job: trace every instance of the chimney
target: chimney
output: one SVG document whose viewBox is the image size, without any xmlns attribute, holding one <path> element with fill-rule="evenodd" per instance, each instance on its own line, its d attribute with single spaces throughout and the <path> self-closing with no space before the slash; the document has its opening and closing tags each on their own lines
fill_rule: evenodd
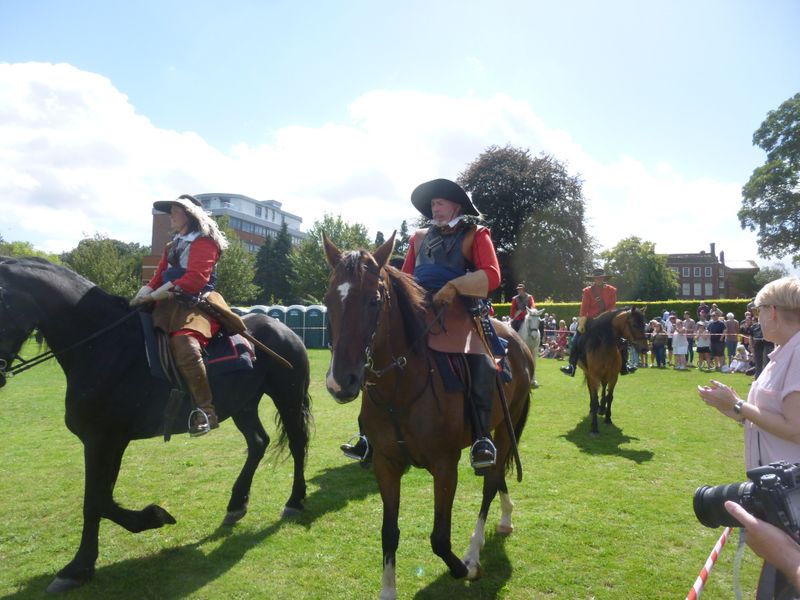
<svg viewBox="0 0 800 600">
<path fill-rule="evenodd" d="M 725 264 L 724 251 L 721 251 L 719 256 L 719 260 L 722 265 L 725 266 Z"/>
<path fill-rule="evenodd" d="M 715 257 L 716 257 L 715 250 L 715 243 L 713 242 L 711 243 L 710 244 L 710 253 Z"/>
</svg>

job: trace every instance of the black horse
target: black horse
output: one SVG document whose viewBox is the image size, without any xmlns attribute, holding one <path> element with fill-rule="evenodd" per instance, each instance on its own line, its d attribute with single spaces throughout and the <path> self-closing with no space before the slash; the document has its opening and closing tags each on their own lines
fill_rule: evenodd
<svg viewBox="0 0 800 600">
<path fill-rule="evenodd" d="M 141 325 L 137 315 L 132 315 L 127 300 L 109 294 L 77 274 L 39 258 L 0 258 L 0 387 L 6 383 L 6 374 L 31 332 L 37 327 L 54 353 L 67 378 L 65 424 L 84 444 L 85 480 L 82 538 L 76 555 L 58 574 L 47 591 L 62 592 L 82 584 L 93 576 L 97 557 L 100 518 L 105 517 L 134 533 L 177 522 L 166 510 L 154 504 L 139 511 L 124 509 L 112 497 L 123 454 L 131 440 L 153 437 L 165 433 L 165 411 L 171 387 L 166 381 L 151 376 L 145 355 Z M 249 454 L 232 490 L 224 523 L 233 524 L 246 514 L 253 475 L 271 440 L 259 420 L 258 406 L 263 393 L 271 396 L 277 409 L 278 448 L 288 447 L 294 461 L 294 482 L 283 515 L 302 510 L 306 491 L 304 472 L 309 436 L 310 411 L 308 358 L 301 339 L 279 321 L 263 315 L 246 315 L 245 322 L 255 337 L 287 359 L 294 367 L 289 370 L 259 350 L 252 370 L 219 375 L 210 381 L 215 405 L 221 421 L 230 416 L 246 440 Z M 168 432 L 186 433 L 190 405 L 184 400 Z"/>
</svg>

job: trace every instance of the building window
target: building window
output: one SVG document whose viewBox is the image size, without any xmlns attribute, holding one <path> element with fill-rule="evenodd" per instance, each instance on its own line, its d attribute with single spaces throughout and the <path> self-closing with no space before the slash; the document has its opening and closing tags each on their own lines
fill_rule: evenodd
<svg viewBox="0 0 800 600">
<path fill-rule="evenodd" d="M 710 267 L 705 267 L 705 277 L 711 277 L 712 275 L 712 268 Z"/>
<path fill-rule="evenodd" d="M 694 292 L 694 296 L 699 298 L 702 294 L 702 284 L 699 282 L 697 282 L 693 284 Z"/>
<path fill-rule="evenodd" d="M 689 297 L 691 293 L 691 287 L 690 283 L 683 283 L 682 286 L 682 295 L 686 297 Z"/>
<path fill-rule="evenodd" d="M 699 277 L 701 276 L 701 268 L 699 267 L 694 267 L 693 271 L 694 277 L 698 278 Z"/>
<path fill-rule="evenodd" d="M 260 206 L 256 206 L 255 209 L 255 215 L 256 217 L 261 218 L 262 216 L 262 207 Z"/>
<path fill-rule="evenodd" d="M 714 296 L 713 289 L 713 284 L 711 283 L 705 283 L 704 286 L 704 295 L 706 298 L 710 298 Z"/>
<path fill-rule="evenodd" d="M 689 267 L 683 267 L 682 270 L 682 276 L 685 277 L 689 277 L 690 273 L 690 271 Z"/>
<path fill-rule="evenodd" d="M 725 288 L 725 284 L 724 279 L 719 279 L 719 289 L 722 290 Z"/>
</svg>

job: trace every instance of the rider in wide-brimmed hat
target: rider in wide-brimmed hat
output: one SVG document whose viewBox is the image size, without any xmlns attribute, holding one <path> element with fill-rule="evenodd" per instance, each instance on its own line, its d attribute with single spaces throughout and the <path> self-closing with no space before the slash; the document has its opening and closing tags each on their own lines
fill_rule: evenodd
<svg viewBox="0 0 800 600">
<path fill-rule="evenodd" d="M 535 301 L 533 295 L 526 292 L 525 284 L 521 283 L 516 286 L 517 294 L 512 298 L 510 312 L 511 326 L 518 333 L 527 313 L 526 308 L 535 308 Z"/>
<path fill-rule="evenodd" d="M 469 400 L 475 416 L 473 420 L 473 443 L 470 450 L 471 465 L 480 476 L 496 463 L 496 450 L 490 435 L 492 409 L 497 373 L 494 360 L 473 330 L 474 323 L 466 307 L 485 297 L 500 285 L 500 270 L 489 229 L 465 221 L 464 216 L 481 216 L 466 193 L 456 182 L 445 179 L 436 179 L 421 184 L 412 192 L 411 203 L 431 222 L 429 228 L 419 230 L 412 236 L 402 270 L 433 294 L 433 304 L 438 307 L 449 306 L 444 313 L 442 326 L 429 335 L 428 343 L 431 348 L 443 352 L 464 354 L 469 365 L 470 381 Z M 358 434 L 356 444 L 343 444 L 342 449 L 348 457 L 364 461 L 369 457 L 369 445 L 366 436 Z"/>
<path fill-rule="evenodd" d="M 592 281 L 591 285 L 584 288 L 582 294 L 582 300 L 578 320 L 578 326 L 570 347 L 569 364 L 561 367 L 561 371 L 567 375 L 574 376 L 578 360 L 578 342 L 584 332 L 587 319 L 597 317 L 600 313 L 616 309 L 617 291 L 615 287 L 606 282 L 612 277 L 605 272 L 603 268 L 595 268 L 586 278 Z M 621 374 L 625 375 L 635 370 L 635 367 L 627 367 L 627 348 L 623 347 Z"/>
<path fill-rule="evenodd" d="M 222 296 L 215 292 L 216 274 L 215 269 L 222 252 L 228 245 L 226 238 L 213 219 L 206 213 L 197 199 L 190 195 L 182 195 L 175 200 L 157 201 L 152 205 L 156 211 L 169 213 L 175 236 L 166 246 L 154 275 L 147 285 L 143 286 L 131 301 L 131 307 L 154 301 L 153 326 L 169 334 L 169 343 L 176 366 L 196 406 L 190 416 L 189 433 L 196 437 L 218 427 L 218 418 L 215 412 L 202 354 L 209 341 L 220 329 L 220 323 L 194 307 L 176 300 L 174 295 L 179 292 L 191 296 L 204 295 L 211 304 L 227 308 Z"/>
</svg>

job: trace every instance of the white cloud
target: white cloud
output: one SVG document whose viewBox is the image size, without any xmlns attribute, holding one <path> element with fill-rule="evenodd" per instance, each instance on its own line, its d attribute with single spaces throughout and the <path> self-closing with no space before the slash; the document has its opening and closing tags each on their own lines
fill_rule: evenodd
<svg viewBox="0 0 800 600">
<path fill-rule="evenodd" d="M 697 252 L 713 242 L 731 259 L 755 258 L 755 236 L 738 228 L 739 183 L 708 180 L 687 180 L 666 161 L 650 166 L 624 154 L 612 163 L 602 163 L 590 156 L 568 132 L 551 129 L 534 113 L 529 103 L 498 94 L 489 98 L 453 98 L 410 91 L 370 91 L 351 102 L 349 121 L 312 128 L 286 125 L 267 144 L 241 144 L 224 154 L 194 133 L 155 128 L 107 78 L 64 64 L 0 64 L 0 234 L 9 240 L 29 240 L 42 249 L 57 251 L 72 249 L 83 236 L 100 232 L 122 240 L 150 244 L 151 202 L 189 192 L 230 191 L 261 199 L 279 199 L 287 211 L 300 215 L 308 227 L 325 212 L 367 225 L 373 235 L 379 229 L 387 233 L 417 216 L 408 199 L 415 184 L 436 177 L 454 178 L 489 145 L 512 145 L 550 153 L 583 176 L 592 233 L 605 247 L 631 234 L 655 242 L 659 252 Z"/>
</svg>

